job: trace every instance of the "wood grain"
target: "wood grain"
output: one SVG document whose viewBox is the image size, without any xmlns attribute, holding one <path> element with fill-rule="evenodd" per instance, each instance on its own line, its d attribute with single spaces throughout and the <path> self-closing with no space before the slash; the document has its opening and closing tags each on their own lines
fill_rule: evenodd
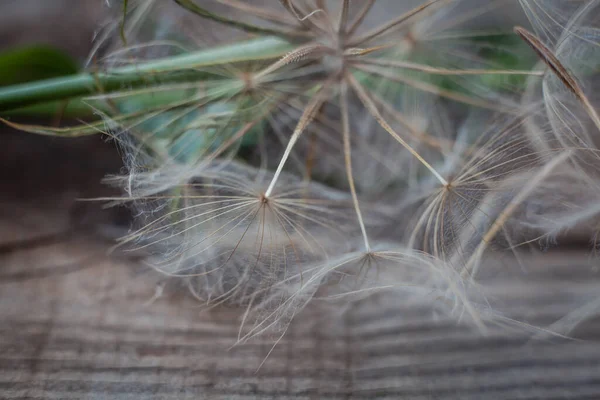
<svg viewBox="0 0 600 400">
<path fill-rule="evenodd" d="M 107 193 L 97 183 L 106 174 L 120 170 L 119 157 L 113 146 L 97 138 L 68 141 L 29 136 L 6 130 L 2 134 L 0 188 L 0 399 L 453 399 L 600 399 L 600 319 L 586 319 L 569 333 L 573 340 L 558 339 L 516 326 L 491 327 L 486 337 L 471 327 L 433 312 L 431 303 L 407 304 L 382 296 L 342 309 L 312 306 L 301 313 L 258 371 L 275 340 L 266 336 L 235 347 L 241 310 L 226 308 L 206 310 L 176 281 L 167 281 L 144 266 L 139 258 L 109 252 L 109 237 L 121 233 L 117 223 L 123 219 L 95 204 L 77 202 L 76 198 L 100 196 Z M 524 257 L 522 265 L 500 260 L 484 268 L 491 301 L 508 316 L 540 326 L 548 326 L 569 312 L 591 305 L 600 292 L 600 263 L 586 254 L 551 253 Z M 0 30 L 0 45 L 38 41 L 63 45 L 82 57 L 88 53 L 94 21 L 101 20 L 101 1 L 86 1 L 93 13 L 64 0 L 58 2 L 68 9 L 47 16 L 36 5 L 50 3 L 44 0 L 27 0 L 27 7 L 15 1 L 0 5 L 3 24 Z"/>
<path fill-rule="evenodd" d="M 87 235 L 75 235 L 62 241 L 4 252 L 0 258 L 0 398 L 59 399 L 186 399 L 340 398 L 347 399 L 389 398 L 432 399 L 535 399 L 598 398 L 600 394 L 600 345 L 594 341 L 600 338 L 600 323 L 589 321 L 571 334 L 585 340 L 531 340 L 531 333 L 520 329 L 493 329 L 487 336 L 447 318 L 433 319 L 426 305 L 403 306 L 378 299 L 358 304 L 342 314 L 323 307 L 307 309 L 295 322 L 258 372 L 257 368 L 274 344 L 273 337 L 265 337 L 231 348 L 237 337 L 239 310 L 223 308 L 206 311 L 174 281 L 165 281 L 133 259 L 107 255 L 107 245 Z M 504 309 L 529 321 L 551 321 L 571 307 L 573 294 L 596 289 L 598 281 L 589 279 L 596 274 L 585 258 L 546 257 L 547 264 L 528 272 L 529 279 L 504 292 Z M 533 282 L 546 286 L 549 290 L 537 290 Z M 499 283 L 507 276 L 494 276 Z"/>
</svg>

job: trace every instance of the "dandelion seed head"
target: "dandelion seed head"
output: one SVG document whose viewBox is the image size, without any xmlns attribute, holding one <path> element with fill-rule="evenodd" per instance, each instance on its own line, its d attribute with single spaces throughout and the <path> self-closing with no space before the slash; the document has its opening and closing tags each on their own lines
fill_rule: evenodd
<svg viewBox="0 0 600 400">
<path fill-rule="evenodd" d="M 234 53 L 238 42 L 225 49 L 237 55 L 219 63 L 211 58 L 193 66 L 175 66 L 159 75 L 166 83 L 98 96 L 91 100 L 110 104 L 117 112 L 106 112 L 107 123 L 120 127 L 122 133 L 113 135 L 122 143 L 129 170 L 127 177 L 117 178 L 138 210 L 137 228 L 122 244 L 147 253 L 149 262 L 156 270 L 183 279 L 195 297 L 211 305 L 229 302 L 246 307 L 239 336 L 240 342 L 273 329 L 285 332 L 288 322 L 311 301 L 357 303 L 387 292 L 397 300 L 447 311 L 461 320 L 467 318 L 484 331 L 484 319 L 493 314 L 475 278 L 488 254 L 515 253 L 518 246 L 550 238 L 598 213 L 594 201 L 578 202 L 577 196 L 597 199 L 596 173 L 579 174 L 584 168 L 597 169 L 597 131 L 582 98 L 597 104 L 591 88 L 597 83 L 583 62 L 598 49 L 592 6 L 559 5 L 527 0 L 519 1 L 535 32 L 585 89 L 583 97 L 564 86 L 565 76 L 552 75 L 519 38 L 480 28 L 485 15 L 497 16 L 504 2 L 481 2 L 475 7 L 462 1 L 424 1 L 369 27 L 364 22 L 379 2 L 337 2 L 335 8 L 308 1 L 282 1 L 279 8 L 229 0 L 221 4 L 248 18 L 208 17 L 237 30 L 278 36 L 244 43 L 273 46 L 269 39 L 288 46 L 267 55 Z M 105 61 L 111 65 L 135 64 L 144 58 L 146 45 L 134 42 L 129 48 L 115 51 Z M 155 42 L 147 46 L 187 56 L 210 46 L 186 32 L 185 46 Z M 154 108 L 137 102 L 149 93 L 164 100 Z M 213 37 L 209 42 L 226 43 Z"/>
</svg>

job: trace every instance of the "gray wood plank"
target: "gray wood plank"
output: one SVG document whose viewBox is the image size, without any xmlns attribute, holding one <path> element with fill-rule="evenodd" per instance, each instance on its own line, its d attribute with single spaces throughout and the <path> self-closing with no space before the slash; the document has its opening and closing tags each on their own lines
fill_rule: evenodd
<svg viewBox="0 0 600 400">
<path fill-rule="evenodd" d="M 228 308 L 205 310 L 175 282 L 166 282 L 162 296 L 155 296 L 162 278 L 131 260 L 107 255 L 106 245 L 83 234 L 65 240 L 25 249 L 17 248 L 0 256 L 0 398 L 62 398 L 85 399 L 204 398 L 209 399 L 314 398 L 531 399 L 594 398 L 600 397 L 600 346 L 594 341 L 600 338 L 600 321 L 588 321 L 571 334 L 587 340 L 560 340 L 553 338 L 531 341 L 531 333 L 521 329 L 492 329 L 487 336 L 468 326 L 444 318 L 434 321 L 427 313 L 427 305 L 406 307 L 381 300 L 359 303 L 341 315 L 333 309 L 312 307 L 301 313 L 261 368 L 257 369 L 271 349 L 275 338 L 267 336 L 233 347 L 237 339 L 240 311 Z M 562 279 L 578 291 L 595 289 L 586 257 L 544 257 L 549 262 L 533 272 L 517 287 L 505 291 L 507 308 L 534 322 L 539 314 L 550 321 L 573 304 L 563 283 L 561 296 L 542 290 L 534 284 L 551 285 L 553 280 Z M 565 281 L 560 270 L 583 265 Z"/>
</svg>

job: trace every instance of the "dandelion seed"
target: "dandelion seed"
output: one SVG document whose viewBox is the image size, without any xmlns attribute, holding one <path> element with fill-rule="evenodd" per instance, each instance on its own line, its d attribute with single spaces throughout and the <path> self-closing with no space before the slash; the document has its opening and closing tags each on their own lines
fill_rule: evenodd
<svg viewBox="0 0 600 400">
<path fill-rule="evenodd" d="M 167 192 L 160 188 L 152 195 L 149 188 L 143 188 L 141 197 L 146 200 L 155 200 L 164 204 L 158 212 L 154 211 L 150 222 L 124 240 L 130 250 L 146 250 L 151 252 L 151 266 L 171 276 L 198 277 L 215 287 L 201 291 L 214 301 L 224 298 L 249 299 L 254 290 L 285 278 L 290 273 L 301 273 L 305 262 L 329 257 L 330 243 L 336 243 L 336 249 L 344 249 L 344 216 L 342 211 L 347 200 L 343 194 L 325 191 L 322 187 L 306 188 L 300 183 L 294 185 L 288 176 L 282 176 L 278 191 L 268 197 L 263 193 L 269 176 L 235 162 L 217 162 L 197 169 L 192 175 L 186 171 L 183 177 L 177 175 L 182 168 L 165 171 L 149 179 L 153 184 L 165 179 L 172 183 Z M 319 198 L 297 197 L 312 192 Z"/>
<path fill-rule="evenodd" d="M 514 49 L 497 44 L 507 37 L 490 31 L 463 31 L 466 23 L 500 7 L 502 2 L 491 2 L 466 10 L 460 1 L 428 0 L 375 26 L 366 26 L 367 16 L 376 4 L 374 0 L 358 3 L 342 0 L 335 9 L 325 1 L 281 0 L 279 9 L 232 0 L 218 1 L 246 18 L 227 18 L 189 1 L 176 1 L 191 13 L 243 32 L 269 33 L 285 39 L 276 50 L 260 54 L 237 54 L 226 57 L 220 64 L 211 57 L 204 64 L 173 66 L 154 77 L 159 82 L 134 90 L 112 92 L 87 99 L 128 134 L 114 133 L 125 147 L 131 171 L 125 180 L 130 198 L 140 206 L 140 229 L 124 239 L 123 245 L 150 253 L 149 260 L 158 271 L 185 278 L 194 296 L 212 305 L 231 300 L 246 307 L 238 338 L 240 342 L 286 324 L 309 302 L 329 289 L 329 300 L 359 298 L 383 291 L 412 292 L 444 299 L 459 316 L 468 315 L 482 331 L 481 305 L 472 303 L 468 292 L 477 285 L 464 278 L 475 269 L 484 250 L 503 233 L 512 247 L 510 219 L 531 205 L 529 195 L 546 190 L 545 181 L 565 154 L 554 141 L 525 131 L 532 107 L 522 108 L 517 95 L 526 83 L 542 85 L 548 74 L 523 62 L 503 62 Z M 114 52 L 109 62 L 120 62 L 145 49 L 132 38 L 127 51 Z M 459 126 L 467 114 L 482 119 L 473 127 Z M 160 101 L 153 108 L 138 102 L 150 94 Z M 523 178 L 538 170 L 534 184 L 523 190 Z M 376 244 L 402 241 L 393 251 Z M 493 116 L 504 123 L 481 128 Z M 128 27 L 136 26 L 135 18 L 128 18 Z"/>
</svg>

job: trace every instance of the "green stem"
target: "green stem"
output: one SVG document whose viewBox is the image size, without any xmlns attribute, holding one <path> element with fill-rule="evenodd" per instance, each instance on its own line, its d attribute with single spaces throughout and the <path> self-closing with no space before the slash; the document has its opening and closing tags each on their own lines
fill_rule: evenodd
<svg viewBox="0 0 600 400">
<path fill-rule="evenodd" d="M 74 75 L 10 86 L 0 88 L 0 113 L 10 110 L 58 100 L 64 100 L 74 97 L 90 95 L 154 84 L 187 81 L 201 78 L 194 69 L 228 63 L 251 60 L 274 58 L 280 56 L 291 49 L 290 43 L 275 37 L 264 37 L 256 39 L 215 48 L 207 49 L 133 65 L 116 68 L 101 72 L 87 72 Z"/>
<path fill-rule="evenodd" d="M 0 112 L 0 116 L 5 118 L 10 117 L 31 117 L 52 118 L 58 115 L 60 115 L 65 118 L 86 118 L 94 116 L 94 111 L 89 105 L 85 103 L 81 97 L 69 99 L 38 103 L 24 107 L 12 109 Z"/>
<path fill-rule="evenodd" d="M 0 113 L 0 117 L 53 117 L 60 115 L 65 118 L 88 118 L 94 116 L 95 111 L 99 111 L 103 113 L 111 113 L 113 110 L 108 105 L 101 101 L 93 102 L 93 106 L 83 97 L 75 97 L 64 100 L 59 100 L 35 104 L 25 107 L 8 110 Z M 135 104 L 139 109 L 143 109 L 151 111 L 162 106 L 166 106 L 189 99 L 190 95 L 190 90 L 179 89 L 166 92 L 157 91 L 152 93 L 147 93 L 135 94 L 135 92 L 129 92 L 126 100 Z M 114 101 L 118 103 L 119 99 Z"/>
<path fill-rule="evenodd" d="M 123 17 L 122 21 L 120 25 L 120 36 L 123 43 L 126 47 L 127 43 L 125 31 L 125 26 L 127 18 L 128 4 L 128 0 L 124 0 L 123 5 Z"/>
</svg>

